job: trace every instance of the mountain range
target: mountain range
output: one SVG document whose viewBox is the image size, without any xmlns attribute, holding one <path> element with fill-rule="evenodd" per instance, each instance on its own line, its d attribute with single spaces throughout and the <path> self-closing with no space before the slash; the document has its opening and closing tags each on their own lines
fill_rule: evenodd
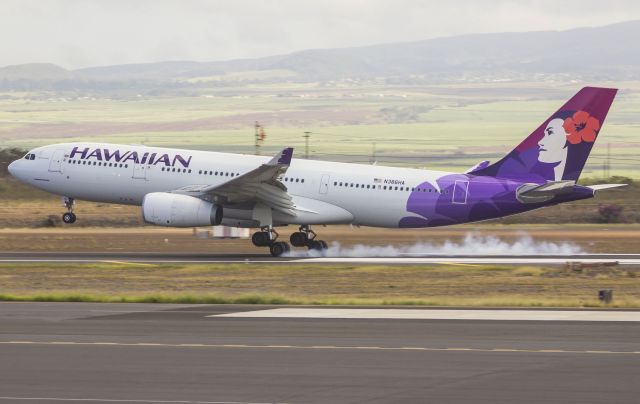
<svg viewBox="0 0 640 404">
<path fill-rule="evenodd" d="M 208 87 L 260 82 L 302 82 L 363 81 L 375 80 L 398 84 L 539 80 L 559 78 L 565 80 L 571 78 L 594 81 L 640 79 L 640 21 L 631 21 L 605 26 L 556 31 L 515 32 L 465 35 L 409 42 L 347 48 L 306 50 L 288 54 L 258 58 L 208 62 L 175 61 L 107 66 L 68 70 L 54 64 L 42 63 L 7 66 L 0 68 L 0 89 L 106 89 L 114 87 L 153 88 L 159 86 L 186 87 Z"/>
</svg>

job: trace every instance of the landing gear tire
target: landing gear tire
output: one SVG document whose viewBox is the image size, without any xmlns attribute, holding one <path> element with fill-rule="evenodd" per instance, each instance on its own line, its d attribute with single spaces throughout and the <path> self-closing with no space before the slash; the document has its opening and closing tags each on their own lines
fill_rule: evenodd
<svg viewBox="0 0 640 404">
<path fill-rule="evenodd" d="M 296 232 L 291 234 L 290 239 L 291 245 L 295 247 L 303 247 L 308 246 L 309 242 L 310 242 L 308 234 L 304 232 Z"/>
<path fill-rule="evenodd" d="M 264 231 L 260 231 L 255 233 L 252 235 L 252 241 L 254 245 L 258 247 L 262 247 L 269 246 L 272 242 L 269 232 Z"/>
<path fill-rule="evenodd" d="M 65 224 L 72 224 L 76 222 L 76 218 L 77 219 L 75 214 L 71 212 L 68 212 L 63 214 L 62 219 Z"/>
<path fill-rule="evenodd" d="M 329 248 L 326 242 L 322 240 L 313 240 L 309 242 L 308 246 L 309 250 L 322 251 L 323 251 Z"/>
<path fill-rule="evenodd" d="M 276 242 L 270 245 L 270 252 L 272 256 L 277 257 L 279 257 L 286 253 L 290 251 L 290 245 L 285 242 Z"/>
</svg>

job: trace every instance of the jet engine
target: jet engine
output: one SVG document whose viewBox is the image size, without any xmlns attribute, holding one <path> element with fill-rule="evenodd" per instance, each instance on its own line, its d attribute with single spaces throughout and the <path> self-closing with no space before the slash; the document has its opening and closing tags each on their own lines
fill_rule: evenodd
<svg viewBox="0 0 640 404">
<path fill-rule="evenodd" d="M 161 192 L 154 192 L 146 195 L 142 203 L 142 212 L 145 222 L 157 225 L 172 227 L 192 227 L 203 226 L 218 225 L 222 222 L 223 211 L 222 207 L 196 197 L 185 195 Z"/>
</svg>

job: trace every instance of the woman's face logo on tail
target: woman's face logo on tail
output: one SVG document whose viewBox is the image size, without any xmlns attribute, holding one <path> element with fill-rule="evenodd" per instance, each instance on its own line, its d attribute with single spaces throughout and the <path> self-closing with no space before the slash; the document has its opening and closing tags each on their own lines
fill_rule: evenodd
<svg viewBox="0 0 640 404">
<path fill-rule="evenodd" d="M 565 161 L 567 156 L 567 150 L 566 146 L 567 138 L 567 134 L 563 128 L 564 120 L 559 118 L 557 118 L 550 121 L 544 130 L 544 135 L 538 143 L 539 149 L 538 161 L 545 163 L 559 163 Z"/>
<path fill-rule="evenodd" d="M 549 122 L 544 130 L 544 134 L 538 143 L 539 148 L 538 161 L 542 163 L 554 164 L 555 181 L 563 179 L 565 167 L 567 163 L 567 158 L 569 153 L 575 153 L 575 146 L 582 143 L 593 143 L 601 126 L 599 120 L 591 116 L 586 111 L 565 111 Z"/>
</svg>

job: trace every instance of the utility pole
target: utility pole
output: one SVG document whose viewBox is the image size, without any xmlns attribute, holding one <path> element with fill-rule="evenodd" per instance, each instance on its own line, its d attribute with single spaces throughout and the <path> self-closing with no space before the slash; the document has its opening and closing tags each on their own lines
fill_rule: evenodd
<svg viewBox="0 0 640 404">
<path fill-rule="evenodd" d="M 372 164 L 372 165 L 376 163 L 376 144 L 374 141 L 372 144 L 372 152 L 370 158 L 370 164 Z"/>
<path fill-rule="evenodd" d="M 611 146 L 610 142 L 608 143 L 607 144 L 607 153 L 606 166 L 607 168 L 606 173 L 607 179 L 611 178 L 610 169 L 610 150 Z"/>
<path fill-rule="evenodd" d="M 305 144 L 305 159 L 309 159 L 309 139 L 312 132 L 308 131 L 306 131 L 304 132 Z"/>
<path fill-rule="evenodd" d="M 260 148 L 266 137 L 266 134 L 263 126 L 258 123 L 260 122 L 256 121 L 255 120 L 254 128 L 255 132 L 254 134 L 255 144 L 254 142 L 255 150 L 255 155 L 260 155 Z"/>
</svg>

